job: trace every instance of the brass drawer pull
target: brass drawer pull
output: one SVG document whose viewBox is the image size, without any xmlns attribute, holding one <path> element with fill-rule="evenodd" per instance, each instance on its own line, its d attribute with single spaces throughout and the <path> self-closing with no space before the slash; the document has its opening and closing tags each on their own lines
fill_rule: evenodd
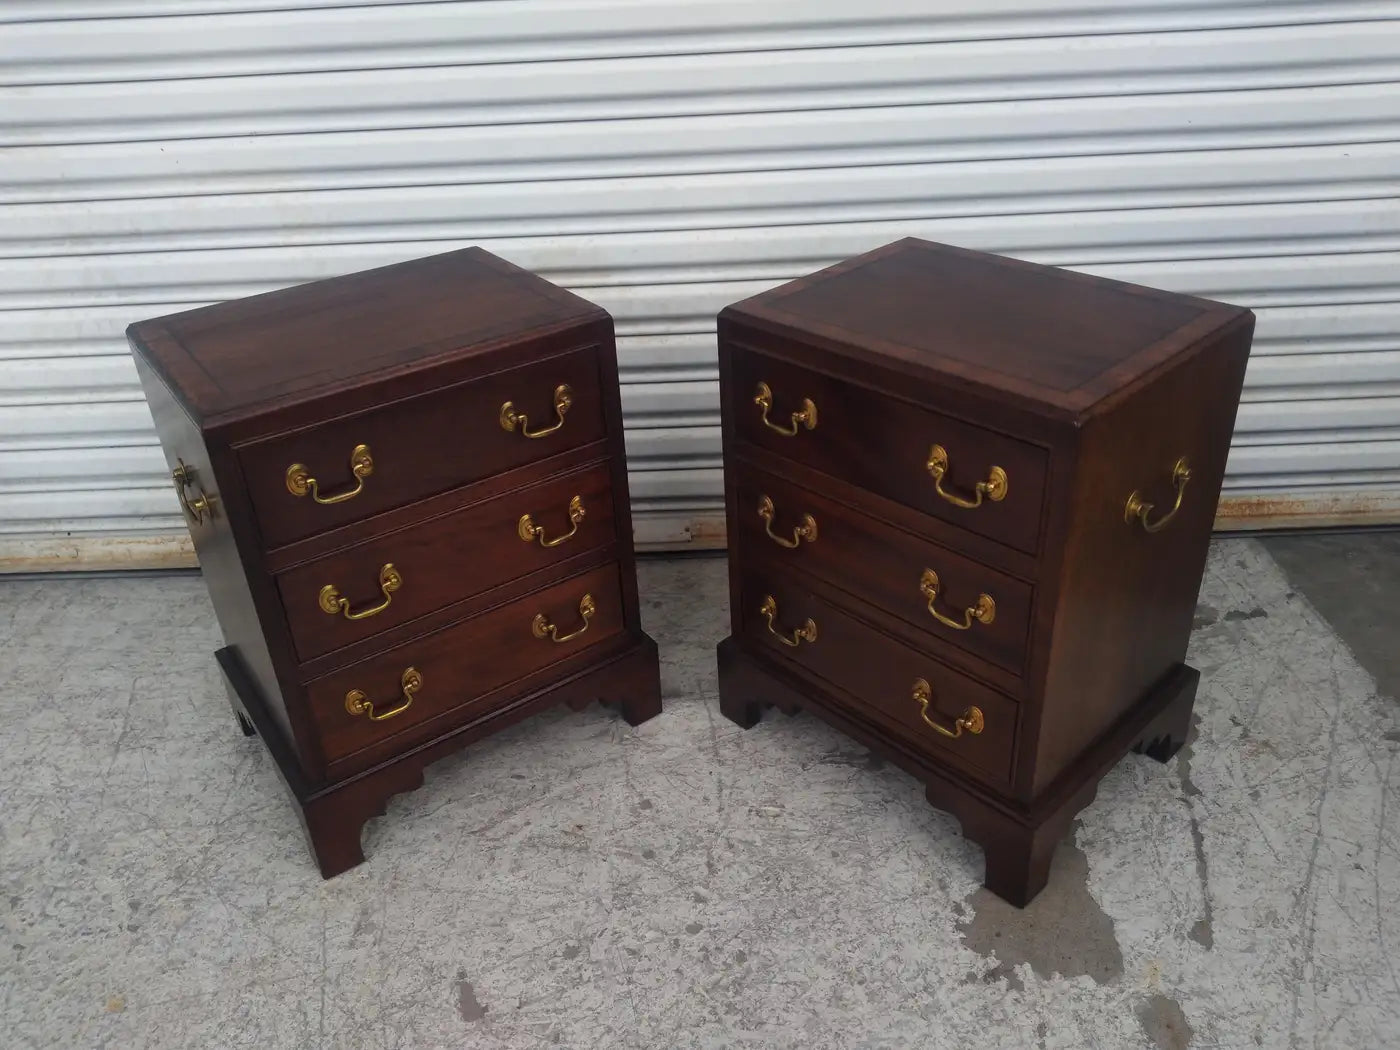
<svg viewBox="0 0 1400 1050">
<path fill-rule="evenodd" d="M 780 546 L 791 549 L 798 547 L 803 539 L 812 544 L 817 541 L 818 529 L 815 519 L 808 513 L 802 516 L 802 524 L 793 528 L 793 537 L 790 541 L 773 532 L 772 524 L 776 513 L 773 501 L 766 495 L 762 495 L 758 507 L 758 516 L 764 521 L 766 534 Z"/>
<path fill-rule="evenodd" d="M 912 697 L 920 706 L 921 717 L 925 723 L 941 735 L 953 739 L 960 737 L 965 731 L 973 735 L 981 734 L 986 724 L 982 712 L 977 706 L 968 706 L 954 723 L 954 727 L 950 730 L 929 717 L 928 708 L 932 699 L 932 690 L 930 684 L 924 679 L 918 677 L 913 684 Z"/>
<path fill-rule="evenodd" d="M 757 385 L 754 403 L 761 408 L 761 420 L 766 427 L 781 435 L 789 437 L 796 436 L 800 426 L 810 431 L 816 428 L 818 420 L 816 405 L 808 398 L 803 398 L 801 411 L 792 413 L 790 427 L 784 427 L 769 420 L 768 414 L 772 407 L 773 396 L 771 389 L 766 383 L 760 381 Z"/>
<path fill-rule="evenodd" d="M 576 630 L 564 635 L 559 635 L 557 627 L 542 613 L 536 614 L 532 622 L 532 632 L 537 639 L 549 639 L 556 643 L 562 643 L 580 636 L 588 629 L 589 623 L 596 611 L 596 604 L 591 594 L 585 593 L 579 603 L 578 610 L 584 625 Z"/>
<path fill-rule="evenodd" d="M 532 431 L 528 429 L 528 419 L 526 414 L 517 412 L 510 400 L 502 404 L 499 417 L 502 428 L 508 432 L 513 432 L 518 425 L 524 437 L 533 439 L 545 437 L 559 430 L 564 424 L 564 416 L 572 404 L 572 389 L 565 383 L 555 387 L 553 406 L 557 417 L 556 422 L 549 426 Z"/>
<path fill-rule="evenodd" d="M 1000 466 L 991 466 L 987 480 L 978 482 L 975 487 L 976 499 L 969 500 L 944 490 L 942 484 L 949 467 L 948 454 L 942 446 L 935 444 L 931 449 L 926 466 L 935 481 L 935 490 L 939 496 L 952 505 L 967 509 L 976 508 L 982 504 L 984 496 L 994 502 L 1004 500 L 1008 490 L 1008 476 Z"/>
<path fill-rule="evenodd" d="M 214 516 L 214 498 L 197 485 L 197 475 L 195 469 L 184 464 L 182 460 L 177 460 L 179 465 L 172 471 L 172 476 L 181 508 L 194 524 L 203 524 L 206 513 L 211 521 Z M 191 486 L 197 487 L 198 495 L 193 501 L 187 495 L 185 489 Z"/>
<path fill-rule="evenodd" d="M 1166 527 L 1181 508 L 1184 496 L 1185 487 L 1191 479 L 1191 471 L 1187 459 L 1183 457 L 1177 460 L 1172 471 L 1172 481 L 1176 491 L 1175 501 L 1171 510 L 1154 522 L 1148 520 L 1154 504 L 1143 500 L 1138 490 L 1134 490 L 1127 499 L 1124 515 L 1125 522 L 1130 525 L 1137 519 L 1148 533 L 1155 533 Z"/>
<path fill-rule="evenodd" d="M 384 611 L 390 606 L 393 592 L 397 591 L 402 585 L 402 578 L 391 562 L 382 566 L 379 576 L 379 584 L 383 597 L 383 601 L 371 607 L 357 611 L 352 611 L 348 600 L 342 596 L 333 584 L 326 584 L 319 593 L 319 604 L 321 609 L 329 615 L 343 614 L 346 620 L 355 621 L 367 619 Z"/>
<path fill-rule="evenodd" d="M 994 620 L 996 609 L 994 599 L 986 593 L 980 594 L 975 605 L 964 610 L 962 622 L 950 618 L 938 611 L 934 604 L 939 594 L 941 583 L 935 570 L 925 568 L 920 581 L 920 591 L 926 597 L 928 611 L 938 622 L 957 630 L 969 630 L 975 621 L 989 626 Z"/>
<path fill-rule="evenodd" d="M 798 647 L 803 640 L 814 644 L 818 634 L 817 625 L 813 619 L 807 618 L 802 627 L 793 630 L 790 637 L 774 628 L 774 621 L 778 613 L 777 603 L 773 596 L 769 595 L 764 598 L 759 611 L 767 622 L 767 629 L 783 644 L 790 647 Z"/>
<path fill-rule="evenodd" d="M 286 487 L 294 496 L 303 497 L 309 493 L 317 504 L 330 505 L 347 501 L 360 494 L 364 487 L 364 479 L 373 473 L 373 462 L 369 447 L 363 443 L 353 448 L 349 461 L 351 472 L 357 483 L 354 488 L 329 496 L 321 495 L 316 478 L 310 475 L 307 467 L 300 463 L 293 463 L 286 471 Z"/>
<path fill-rule="evenodd" d="M 518 534 L 522 540 L 528 543 L 538 539 L 540 546 L 544 548 L 557 547 L 572 538 L 579 531 L 579 524 L 587 516 L 579 494 L 570 499 L 568 506 L 568 517 L 573 526 L 570 531 L 550 540 L 544 539 L 544 528 L 533 523 L 531 514 L 522 515 L 518 523 Z"/>
<path fill-rule="evenodd" d="M 401 714 L 411 706 L 415 695 L 423 684 L 422 674 L 410 665 L 403 673 L 401 679 L 401 691 L 403 702 L 388 710 L 376 713 L 373 704 L 364 692 L 357 689 L 346 692 L 344 709 L 352 716 L 367 714 L 369 720 L 377 722 L 387 720 Z"/>
</svg>

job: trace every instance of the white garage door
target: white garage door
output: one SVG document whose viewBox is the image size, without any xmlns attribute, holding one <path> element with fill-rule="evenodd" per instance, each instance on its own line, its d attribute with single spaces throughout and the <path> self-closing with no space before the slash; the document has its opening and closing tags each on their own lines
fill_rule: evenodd
<svg viewBox="0 0 1400 1050">
<path fill-rule="evenodd" d="M 304 0 L 0 0 L 0 565 L 11 568 L 170 564 L 190 555 L 121 331 L 132 320 L 477 242 L 609 308 L 618 324 L 638 538 L 647 544 L 707 544 L 722 539 L 713 316 L 725 302 L 910 233 L 1245 304 L 1259 311 L 1258 336 L 1229 470 L 1222 525 L 1396 521 L 1400 492 L 1400 2 L 1182 0 L 816 0 L 773 2 L 588 0 L 386 3 Z"/>
</svg>

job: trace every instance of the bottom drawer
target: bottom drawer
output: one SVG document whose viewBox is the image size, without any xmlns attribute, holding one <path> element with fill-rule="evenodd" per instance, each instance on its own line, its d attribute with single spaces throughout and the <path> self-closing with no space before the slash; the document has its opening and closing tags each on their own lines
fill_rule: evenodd
<svg viewBox="0 0 1400 1050">
<path fill-rule="evenodd" d="M 575 657 L 619 634 L 624 626 L 619 571 L 615 564 L 608 564 L 393 648 L 315 680 L 305 687 L 327 761 L 331 764 L 451 712 L 457 716 L 479 713 L 483 696 L 524 677 Z"/>
<path fill-rule="evenodd" d="M 862 702 L 863 709 L 852 713 L 866 721 L 889 729 L 924 753 L 968 769 L 985 782 L 1004 785 L 1010 782 L 1018 711 L 1016 702 L 890 637 L 776 572 L 745 568 L 741 581 L 743 633 L 766 652 L 828 681 Z"/>
</svg>

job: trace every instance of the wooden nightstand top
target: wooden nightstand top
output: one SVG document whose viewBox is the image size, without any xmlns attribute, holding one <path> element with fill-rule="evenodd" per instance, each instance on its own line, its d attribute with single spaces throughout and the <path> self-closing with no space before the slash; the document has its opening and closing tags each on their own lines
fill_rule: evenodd
<svg viewBox="0 0 1400 1050">
<path fill-rule="evenodd" d="M 935 373 L 1058 415 L 1081 416 L 1132 387 L 1177 354 L 1198 345 L 1203 334 L 1250 315 L 1242 308 L 908 237 L 728 307 L 720 317 L 822 344 L 876 364 L 926 376 Z"/>
<path fill-rule="evenodd" d="M 529 333 L 606 318 L 602 309 L 479 248 L 474 247 L 204 307 L 137 323 L 127 331 L 134 344 L 140 346 L 194 419 L 236 415 L 332 393 L 374 377 L 399 373 L 445 357 L 484 352 Z"/>
</svg>

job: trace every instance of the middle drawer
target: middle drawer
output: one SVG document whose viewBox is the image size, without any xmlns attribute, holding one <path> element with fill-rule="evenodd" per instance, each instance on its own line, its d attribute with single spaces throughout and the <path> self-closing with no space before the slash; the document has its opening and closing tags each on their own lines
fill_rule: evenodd
<svg viewBox="0 0 1400 1050">
<path fill-rule="evenodd" d="M 793 572 L 808 572 L 913 625 L 941 643 L 958 647 L 1019 676 L 1023 674 L 1031 616 L 1033 586 L 751 466 L 732 462 L 740 549 Z"/>
<path fill-rule="evenodd" d="M 299 660 L 304 662 L 578 554 L 611 543 L 615 533 L 609 462 L 603 462 L 371 539 L 279 574 L 276 582 Z"/>
</svg>

